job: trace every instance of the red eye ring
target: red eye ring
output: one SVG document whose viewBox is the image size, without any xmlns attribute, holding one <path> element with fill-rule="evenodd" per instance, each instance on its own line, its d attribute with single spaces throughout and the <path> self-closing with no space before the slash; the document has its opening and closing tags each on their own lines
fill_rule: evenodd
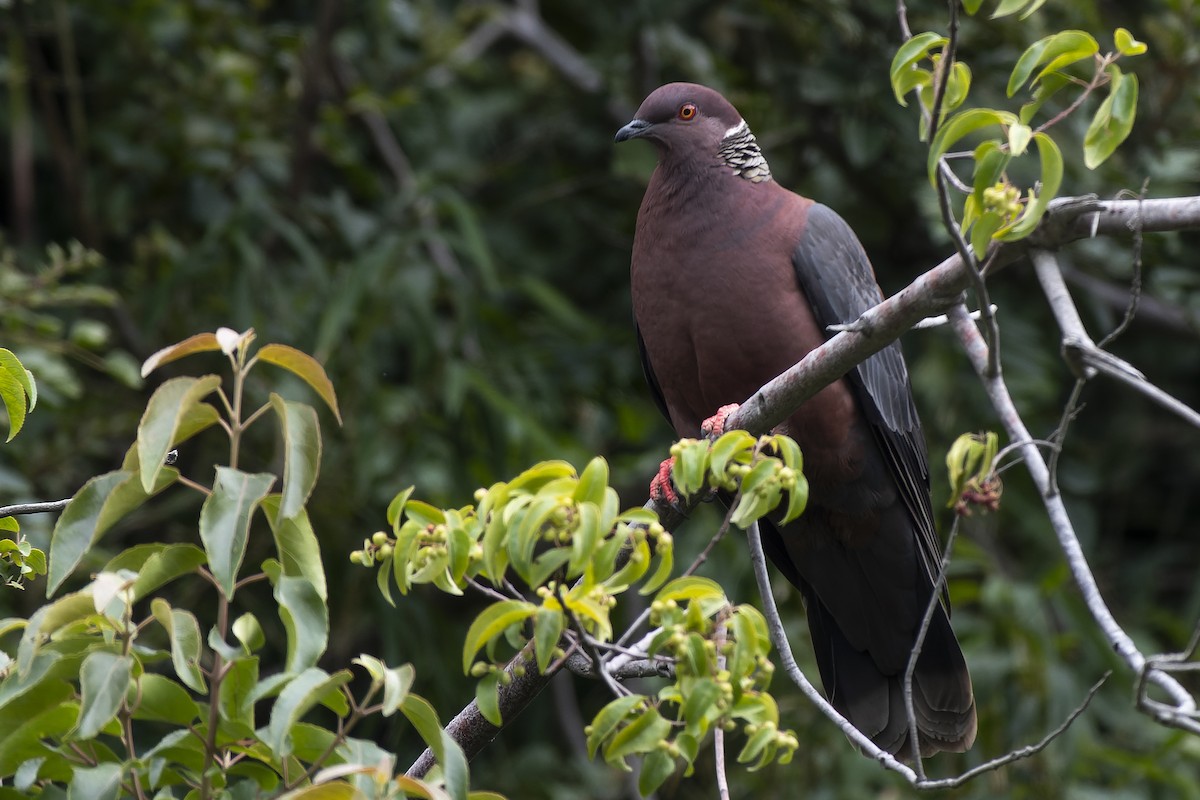
<svg viewBox="0 0 1200 800">
<path fill-rule="evenodd" d="M 682 105 L 677 113 L 678 119 L 685 121 L 689 121 L 695 118 L 698 112 L 698 109 L 696 105 L 692 103 L 686 103 Z"/>
</svg>

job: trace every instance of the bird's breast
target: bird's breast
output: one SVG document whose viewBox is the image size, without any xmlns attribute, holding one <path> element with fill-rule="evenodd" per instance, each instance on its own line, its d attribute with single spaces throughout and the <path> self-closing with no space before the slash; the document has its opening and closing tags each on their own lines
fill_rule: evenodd
<svg viewBox="0 0 1200 800">
<path fill-rule="evenodd" d="M 634 312 L 652 370 L 660 386 L 674 427 L 679 435 L 696 436 L 700 422 L 725 404 L 744 401 L 765 383 L 797 362 L 826 339 L 797 281 L 790 258 L 804 230 L 806 209 L 812 203 L 773 184 L 753 184 L 733 177 L 735 191 L 724 197 L 704 193 L 686 198 L 686 207 L 671 207 L 681 194 L 648 191 L 639 216 L 631 267 Z M 838 479 L 856 472 L 861 450 L 853 433 L 858 411 L 845 381 L 835 382 L 806 403 L 785 425 L 804 450 L 810 480 Z"/>
</svg>

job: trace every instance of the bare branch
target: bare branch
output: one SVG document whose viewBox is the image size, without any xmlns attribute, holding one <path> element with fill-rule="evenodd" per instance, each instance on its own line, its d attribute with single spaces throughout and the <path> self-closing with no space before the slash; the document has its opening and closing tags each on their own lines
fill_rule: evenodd
<svg viewBox="0 0 1200 800">
<path fill-rule="evenodd" d="M 0 507 L 0 517 L 13 516 L 28 514 L 52 512 L 64 510 L 72 498 L 67 498 L 57 501 L 35 502 L 8 505 Z"/>
<path fill-rule="evenodd" d="M 950 310 L 951 320 L 962 344 L 1009 436 L 1014 441 L 1027 442 L 1020 449 L 1027 468 L 1040 495 L 1072 575 L 1091 614 L 1115 651 L 1137 676 L 1146 673 L 1146 678 L 1165 690 L 1176 704 L 1176 710 L 1191 714 L 1196 708 L 1195 700 L 1179 683 L 1161 670 L 1147 668 L 1146 658 L 1112 615 L 1103 598 L 1077 537 L 1061 496 L 1052 490 L 1047 466 L 1031 437 L 1013 402 L 1001 375 L 988 376 L 986 345 L 974 323 L 968 319 L 965 308 L 960 305 Z"/>
</svg>

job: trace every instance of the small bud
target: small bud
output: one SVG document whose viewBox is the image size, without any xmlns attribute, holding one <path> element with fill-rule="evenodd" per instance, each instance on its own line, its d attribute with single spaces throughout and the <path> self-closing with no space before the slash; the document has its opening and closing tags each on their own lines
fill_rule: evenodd
<svg viewBox="0 0 1200 800">
<path fill-rule="evenodd" d="M 349 555 L 349 559 L 353 564 L 362 565 L 364 555 L 363 551 L 359 550 L 354 550 Z"/>
<path fill-rule="evenodd" d="M 388 540 L 389 538 L 386 532 L 378 531 L 372 534 L 371 543 L 377 547 L 384 545 Z"/>
</svg>

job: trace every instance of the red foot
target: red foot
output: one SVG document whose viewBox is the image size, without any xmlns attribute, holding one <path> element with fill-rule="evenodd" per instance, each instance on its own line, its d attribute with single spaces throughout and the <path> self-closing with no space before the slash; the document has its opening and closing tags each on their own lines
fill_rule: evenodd
<svg viewBox="0 0 1200 800">
<path fill-rule="evenodd" d="M 724 426 L 726 418 L 740 407 L 740 404 L 734 404 L 722 405 L 713 416 L 702 422 L 700 429 L 701 436 L 709 438 L 716 438 L 720 436 L 724 433 Z"/>
<path fill-rule="evenodd" d="M 661 463 L 659 470 L 650 483 L 649 494 L 654 501 L 674 507 L 679 507 L 680 499 L 671 482 L 671 473 L 674 462 L 674 457 L 670 457 Z"/>
</svg>

